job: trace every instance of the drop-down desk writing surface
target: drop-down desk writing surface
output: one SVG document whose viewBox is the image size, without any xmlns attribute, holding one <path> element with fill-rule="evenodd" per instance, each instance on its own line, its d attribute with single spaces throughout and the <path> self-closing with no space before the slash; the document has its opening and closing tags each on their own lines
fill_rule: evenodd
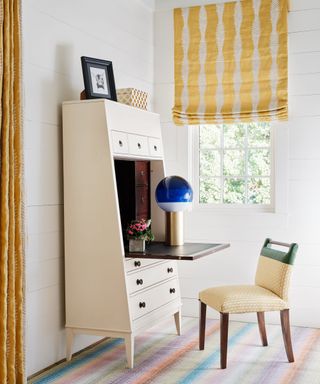
<svg viewBox="0 0 320 384">
<path fill-rule="evenodd" d="M 145 252 L 129 252 L 126 248 L 125 257 L 127 258 L 152 259 L 183 260 L 190 261 L 198 259 L 212 254 L 227 248 L 230 247 L 230 243 L 186 243 L 180 246 L 173 246 L 167 245 L 163 242 L 153 242 L 146 245 L 146 249 Z"/>
</svg>

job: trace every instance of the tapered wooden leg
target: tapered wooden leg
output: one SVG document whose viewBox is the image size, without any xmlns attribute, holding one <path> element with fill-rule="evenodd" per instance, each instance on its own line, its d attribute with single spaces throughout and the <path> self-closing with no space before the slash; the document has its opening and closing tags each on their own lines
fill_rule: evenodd
<svg viewBox="0 0 320 384">
<path fill-rule="evenodd" d="M 266 332 L 265 323 L 265 319 L 264 312 L 257 312 L 257 316 L 259 328 L 260 335 L 262 343 L 263 346 L 267 346 L 268 344 Z"/>
<path fill-rule="evenodd" d="M 73 330 L 70 328 L 66 328 L 66 360 L 69 361 L 71 360 L 72 356 L 73 339 L 74 337 Z"/>
<path fill-rule="evenodd" d="M 207 305 L 200 301 L 199 300 L 200 308 L 199 327 L 199 348 L 200 350 L 204 350 L 205 342 L 205 337 L 206 319 L 206 313 Z"/>
<path fill-rule="evenodd" d="M 289 313 L 289 309 L 285 309 L 285 310 L 280 311 L 280 315 L 281 321 L 282 331 L 287 357 L 289 362 L 294 362 L 294 356 L 292 346 L 291 337 L 290 326 Z"/>
<path fill-rule="evenodd" d="M 129 334 L 124 337 L 125 341 L 126 353 L 128 367 L 131 369 L 134 367 L 134 337 L 132 333 Z"/>
<path fill-rule="evenodd" d="M 225 369 L 227 366 L 227 357 L 228 337 L 228 332 L 229 314 L 227 313 L 220 313 L 220 361 L 221 369 Z"/>
<path fill-rule="evenodd" d="M 179 311 L 174 314 L 175 323 L 177 332 L 177 333 L 180 337 L 181 333 L 181 311 Z"/>
</svg>

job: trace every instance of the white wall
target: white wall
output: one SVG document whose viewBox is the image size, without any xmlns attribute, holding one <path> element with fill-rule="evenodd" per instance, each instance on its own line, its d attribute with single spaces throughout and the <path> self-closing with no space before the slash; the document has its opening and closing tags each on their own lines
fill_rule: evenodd
<svg viewBox="0 0 320 384">
<path fill-rule="evenodd" d="M 65 357 L 63 247 L 63 220 L 61 125 L 61 104 L 63 100 L 79 99 L 79 94 L 83 87 L 80 59 L 82 55 L 112 60 L 117 87 L 135 87 L 149 92 L 153 104 L 153 12 L 147 4 L 152 4 L 152 0 L 111 1 L 103 0 L 23 0 L 24 89 L 25 109 L 25 161 L 27 249 L 26 260 L 26 312 L 27 374 L 29 375 Z M 86 337 L 79 337 L 75 349 L 81 349 L 94 339 Z"/>
<path fill-rule="evenodd" d="M 27 251 L 26 259 L 27 301 L 27 371 L 29 375 L 64 357 L 63 250 L 61 128 L 61 104 L 63 100 L 77 99 L 83 87 L 80 59 L 81 55 L 113 60 L 116 87 L 134 87 L 148 91 L 155 108 L 161 115 L 168 175 L 176 173 L 188 177 L 188 150 L 189 141 L 187 129 L 173 126 L 171 119 L 171 109 L 173 105 L 173 35 L 172 6 L 186 6 L 214 2 L 201 0 L 157 0 L 157 11 L 153 22 L 152 0 L 110 1 L 104 0 L 76 1 L 23 0 L 24 85 L 25 107 L 25 147 Z M 289 153 L 277 168 L 284 168 L 289 175 L 279 182 L 282 191 L 287 191 L 287 207 L 275 214 L 229 215 L 213 212 L 200 213 L 195 211 L 186 216 L 186 237 L 192 240 L 231 242 L 231 248 L 210 258 L 206 258 L 193 263 L 180 263 L 180 271 L 185 314 L 197 315 L 198 306 L 196 298 L 199 290 L 208 285 L 249 282 L 254 274 L 256 259 L 263 239 L 268 236 L 286 241 L 296 241 L 300 245 L 291 292 L 292 304 L 292 317 L 295 324 L 320 326 L 320 306 L 314 306 L 315 298 L 320 296 L 319 220 L 320 216 L 320 204 L 318 198 L 320 187 L 320 153 L 318 144 L 320 140 L 320 108 L 320 5 L 318 0 L 292 0 L 292 11 L 289 16 L 290 121 L 279 128 L 279 136 L 282 142 L 288 137 L 285 154 Z M 93 339 L 79 336 L 76 349 L 84 347 Z M 274 321 L 274 315 L 268 319 Z"/>
<path fill-rule="evenodd" d="M 319 148 L 320 136 L 320 2 L 316 0 L 292 0 L 292 10 L 289 14 L 289 97 L 290 118 L 288 122 L 277 126 L 276 187 L 278 191 L 276 213 L 246 214 L 203 210 L 194 210 L 190 213 L 185 214 L 186 228 L 186 239 L 216 242 L 231 242 L 231 248 L 215 255 L 191 263 L 185 262 L 179 264 L 182 292 L 184 303 L 183 312 L 188 315 L 197 315 L 198 311 L 197 295 L 199 290 L 212 285 L 249 283 L 253 281 L 257 259 L 263 240 L 267 237 L 289 242 L 297 242 L 300 246 L 293 274 L 291 296 L 293 324 L 320 327 L 320 306 L 315 298 L 320 297 L 320 259 L 319 254 L 320 202 L 319 198 L 320 182 L 320 152 Z M 161 114 L 165 154 L 168 174 L 178 174 L 191 179 L 189 165 L 190 155 L 188 148 L 190 141 L 187 128 L 174 126 L 171 119 L 174 95 L 173 48 L 173 21 L 172 8 L 176 7 L 210 3 L 215 0 L 157 0 L 155 20 L 155 111 Z M 274 313 L 267 316 L 267 322 L 278 322 L 278 315 Z M 251 316 L 233 316 L 234 319 L 255 319 Z M 210 315 L 215 318 L 217 314 L 212 311 Z"/>
</svg>

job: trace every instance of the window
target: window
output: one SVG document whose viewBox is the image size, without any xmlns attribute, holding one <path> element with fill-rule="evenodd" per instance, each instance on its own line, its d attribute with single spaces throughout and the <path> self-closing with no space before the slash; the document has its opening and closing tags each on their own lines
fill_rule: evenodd
<svg viewBox="0 0 320 384">
<path fill-rule="evenodd" d="M 212 125 L 202 125 L 196 129 L 197 140 L 198 144 L 197 148 L 196 175 L 199 181 L 199 187 L 196 196 L 199 203 L 205 205 L 211 204 L 263 206 L 264 207 L 271 208 L 273 202 L 272 189 L 273 180 L 271 127 L 270 123 L 262 123 L 247 123 Z"/>
</svg>

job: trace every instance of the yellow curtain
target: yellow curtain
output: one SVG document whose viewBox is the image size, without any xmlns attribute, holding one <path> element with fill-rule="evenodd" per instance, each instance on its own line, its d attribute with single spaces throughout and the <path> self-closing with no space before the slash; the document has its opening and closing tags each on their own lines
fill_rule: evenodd
<svg viewBox="0 0 320 384">
<path fill-rule="evenodd" d="M 235 2 L 215 4 L 185 8 L 174 9 L 175 55 L 175 104 L 173 110 L 173 120 L 177 125 L 215 123 L 233 123 L 239 121 L 253 121 L 286 120 L 288 116 L 287 75 L 287 0 L 244 0 Z"/>
<path fill-rule="evenodd" d="M 21 131 L 22 127 L 21 108 L 21 59 L 20 0 L 0 0 L 0 136 L 1 140 L 0 155 L 1 186 L 0 191 L 0 309 L 0 384 L 19 384 L 25 382 L 24 368 L 23 321 L 24 307 L 23 229 L 22 215 L 23 211 L 22 188 L 22 156 Z"/>
</svg>

